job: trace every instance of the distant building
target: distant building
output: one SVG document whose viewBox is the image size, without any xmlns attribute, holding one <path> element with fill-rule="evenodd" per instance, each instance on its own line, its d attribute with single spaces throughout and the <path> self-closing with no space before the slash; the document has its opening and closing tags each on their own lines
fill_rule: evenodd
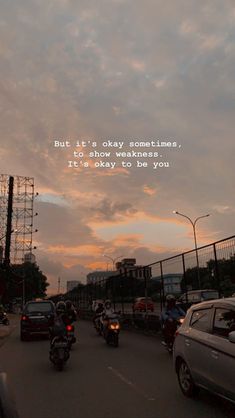
<svg viewBox="0 0 235 418">
<path fill-rule="evenodd" d="M 151 268 L 140 265 L 136 265 L 136 259 L 134 258 L 124 258 L 124 259 L 116 263 L 116 270 L 114 271 L 96 271 L 92 272 L 87 275 L 87 284 L 98 284 L 98 283 L 102 284 L 102 281 L 105 282 L 105 280 L 112 276 L 126 275 L 126 276 L 140 279 L 149 278 L 151 277 Z"/>
<path fill-rule="evenodd" d="M 134 258 L 125 258 L 118 262 L 116 264 L 116 268 L 119 274 L 125 275 L 126 274 L 130 277 L 136 278 L 139 279 L 150 278 L 151 276 L 151 267 L 140 265 L 136 265 L 136 259 Z"/>
<path fill-rule="evenodd" d="M 34 264 L 32 263 L 36 263 L 36 258 L 34 254 L 30 252 L 29 253 L 25 253 L 24 256 L 24 261 L 26 264 L 26 262 L 30 263 Z"/>
<path fill-rule="evenodd" d="M 77 280 L 70 280 L 72 281 L 67 281 L 67 292 L 71 291 L 72 290 L 80 284 L 81 284 L 81 282 Z"/>
<path fill-rule="evenodd" d="M 106 271 L 95 271 L 88 274 L 87 275 L 87 284 L 96 284 L 100 283 L 100 284 L 108 278 L 112 276 L 117 275 L 117 272 L 115 271 L 110 271 L 104 270 Z"/>
<path fill-rule="evenodd" d="M 168 273 L 170 274 L 165 274 L 163 275 L 164 287 L 164 291 L 165 295 L 170 294 L 180 294 L 181 292 L 181 283 L 183 276 L 183 274 L 179 273 Z M 162 281 L 161 277 L 159 275 L 158 277 L 154 277 L 150 280 L 154 280 L 157 281 L 161 283 Z"/>
</svg>

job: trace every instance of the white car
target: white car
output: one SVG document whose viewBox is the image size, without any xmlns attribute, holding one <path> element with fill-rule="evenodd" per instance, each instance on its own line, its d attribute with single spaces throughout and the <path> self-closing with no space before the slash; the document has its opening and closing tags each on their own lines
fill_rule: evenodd
<svg viewBox="0 0 235 418">
<path fill-rule="evenodd" d="M 200 387 L 204 388 L 214 393 L 235 403 L 235 298 L 226 298 L 201 303 L 193 306 L 187 312 L 186 317 L 182 325 L 177 331 L 173 349 L 175 369 L 178 377 L 178 381 L 182 391 L 186 396 L 191 397 L 196 393 Z"/>
</svg>

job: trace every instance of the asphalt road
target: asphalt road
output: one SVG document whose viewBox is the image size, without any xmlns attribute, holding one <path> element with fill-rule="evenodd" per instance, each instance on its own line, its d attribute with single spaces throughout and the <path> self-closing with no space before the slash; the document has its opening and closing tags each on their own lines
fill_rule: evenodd
<svg viewBox="0 0 235 418">
<path fill-rule="evenodd" d="M 158 338 L 144 336 L 123 331 L 120 336 L 120 347 L 116 348 L 107 346 L 102 338 L 97 335 L 90 322 L 82 321 L 76 324 L 78 343 L 73 347 L 70 358 L 63 372 L 56 371 L 49 360 L 49 340 L 36 340 L 22 343 L 19 338 L 18 326 L 0 348 L 0 364 L 1 370 L 7 372 L 15 397 L 16 402 L 21 418 L 189 418 L 231 418 L 235 416 L 235 406 L 202 391 L 196 400 L 186 399 L 180 392 L 173 368 L 172 359 L 161 344 Z"/>
</svg>

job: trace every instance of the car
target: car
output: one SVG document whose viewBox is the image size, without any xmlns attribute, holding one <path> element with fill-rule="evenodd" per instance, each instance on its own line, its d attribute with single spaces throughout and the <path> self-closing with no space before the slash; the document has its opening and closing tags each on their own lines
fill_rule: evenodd
<svg viewBox="0 0 235 418">
<path fill-rule="evenodd" d="M 176 333 L 173 351 L 173 355 L 175 370 L 177 374 L 179 385 L 184 395 L 188 397 L 192 397 L 198 392 L 199 388 L 204 388 L 211 392 L 235 403 L 235 302 L 234 298 L 224 298 L 200 303 L 191 307 L 188 311 L 183 323 Z"/>
<path fill-rule="evenodd" d="M 148 298 L 142 297 L 137 297 L 134 302 L 132 308 L 134 314 L 137 311 L 141 312 L 145 312 L 147 307 L 147 311 L 149 311 L 153 312 L 154 310 L 154 304 L 151 298 L 149 296 Z"/>
<path fill-rule="evenodd" d="M 193 304 L 196 304 L 205 301 L 209 300 L 218 299 L 219 297 L 219 293 L 217 290 L 213 289 L 201 289 L 197 290 L 193 290 L 183 294 L 177 299 L 176 304 L 182 309 L 186 312 Z"/>
<path fill-rule="evenodd" d="M 20 337 L 22 341 L 27 340 L 30 336 L 35 335 L 49 335 L 49 331 L 54 322 L 55 312 L 55 306 L 53 302 L 49 300 L 42 300 L 40 301 L 31 301 L 27 302 L 23 310 L 20 323 Z"/>
</svg>

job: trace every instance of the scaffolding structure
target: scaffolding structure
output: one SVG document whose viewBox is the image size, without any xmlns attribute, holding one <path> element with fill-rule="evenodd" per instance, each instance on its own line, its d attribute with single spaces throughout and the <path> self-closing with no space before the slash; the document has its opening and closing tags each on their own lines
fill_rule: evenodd
<svg viewBox="0 0 235 418">
<path fill-rule="evenodd" d="M 33 236 L 33 224 L 34 214 L 33 210 L 34 204 L 34 179 L 29 177 L 17 176 L 12 176 L 5 174 L 0 174 L 0 232 L 1 246 L 5 249 L 6 239 L 7 211 L 8 205 L 9 181 L 10 177 L 14 177 L 13 198 L 12 225 L 11 244 L 11 261 L 15 264 L 24 262 L 26 254 L 32 254 Z"/>
</svg>

